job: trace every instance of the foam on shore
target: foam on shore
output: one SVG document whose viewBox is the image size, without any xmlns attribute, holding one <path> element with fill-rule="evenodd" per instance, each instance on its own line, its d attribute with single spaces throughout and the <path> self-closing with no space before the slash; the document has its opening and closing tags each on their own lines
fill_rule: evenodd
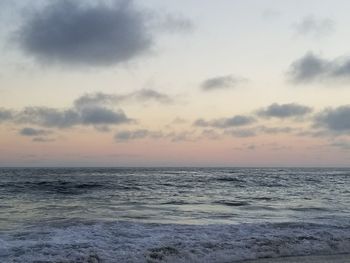
<svg viewBox="0 0 350 263">
<path fill-rule="evenodd" d="M 350 261 L 350 254 L 345 254 L 341 255 L 327 255 L 311 256 L 289 257 L 278 258 L 272 259 L 273 258 L 264 259 L 252 260 L 241 262 L 244 263 L 349 263 Z"/>
<path fill-rule="evenodd" d="M 219 263 L 267 258 L 290 257 L 294 256 L 336 254 L 346 253 L 350 251 L 350 227 L 345 227 L 305 223 L 278 223 L 226 225 L 197 225 L 153 224 L 122 222 L 75 222 L 69 221 L 62 224 L 54 223 L 14 231 L 0 232 L 0 262 L 105 262 L 141 262 L 202 262 Z M 260 262 L 289 262 L 293 258 L 284 258 L 279 261 L 256 261 Z M 304 257 L 302 262 L 313 262 L 310 258 Z"/>
</svg>

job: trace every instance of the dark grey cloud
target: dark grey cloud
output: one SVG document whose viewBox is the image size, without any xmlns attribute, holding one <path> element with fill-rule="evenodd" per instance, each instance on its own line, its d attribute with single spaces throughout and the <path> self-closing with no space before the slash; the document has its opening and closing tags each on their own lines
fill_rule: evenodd
<svg viewBox="0 0 350 263">
<path fill-rule="evenodd" d="M 119 94 L 108 94 L 102 93 L 86 94 L 80 97 L 73 102 L 76 108 L 92 107 L 98 105 L 111 105 L 131 101 L 144 102 L 153 101 L 166 104 L 172 103 L 173 99 L 169 95 L 156 91 L 152 89 L 142 89 L 137 91 L 125 94 L 117 95 Z"/>
<path fill-rule="evenodd" d="M 294 103 L 284 104 L 272 103 L 274 104 L 272 104 L 266 108 L 261 109 L 257 111 L 257 115 L 259 116 L 268 118 L 272 117 L 284 119 L 282 118 L 299 117 L 300 117 L 312 112 L 312 108 L 302 105 Z"/>
<path fill-rule="evenodd" d="M 45 127 L 51 127 L 64 128 L 71 127 L 81 122 L 80 114 L 73 109 L 63 110 L 53 108 L 45 107 L 27 107 L 18 113 L 15 119 L 18 123 L 31 124 L 37 125 Z"/>
<path fill-rule="evenodd" d="M 127 61 L 137 56 L 146 52 L 151 48 L 153 40 L 145 21 L 146 17 L 141 11 L 135 9 L 131 1 L 115 1 L 111 4 L 103 3 L 101 0 L 94 4 L 88 4 L 82 1 L 64 0 L 59 1 L 52 1 L 42 8 L 32 13 L 25 18 L 23 23 L 18 32 L 18 38 L 20 46 L 25 52 L 41 62 L 50 63 L 56 63 L 72 65 L 106 66 Z"/>
<path fill-rule="evenodd" d="M 55 139 L 48 137 L 51 133 L 52 135 L 52 131 L 43 129 L 39 129 L 30 127 L 24 127 L 26 128 L 22 128 L 19 132 L 20 135 L 28 137 L 31 137 L 33 142 L 38 142 L 42 143 L 51 142 L 55 141 Z"/>
<path fill-rule="evenodd" d="M 119 102 L 122 98 L 119 96 L 112 94 L 107 94 L 99 92 L 98 93 L 90 94 L 86 94 L 78 98 L 74 101 L 74 106 L 79 109 L 82 108 L 86 107 L 90 107 L 98 105 L 108 105 L 113 104 Z"/>
<path fill-rule="evenodd" d="M 225 128 L 241 126 L 248 125 L 253 123 L 256 121 L 253 117 L 241 115 L 238 115 L 228 118 L 214 119 L 216 120 L 207 121 L 203 119 L 199 119 L 194 122 L 195 127 L 196 126 L 203 127 L 208 127 Z"/>
<path fill-rule="evenodd" d="M 227 75 L 223 76 L 219 76 L 207 79 L 201 83 L 200 88 L 205 91 L 209 91 L 223 89 L 233 88 L 237 86 L 241 83 L 244 82 L 244 79 L 232 76 L 233 75 Z"/>
<path fill-rule="evenodd" d="M 4 121 L 6 121 L 12 119 L 13 115 L 13 112 L 10 110 L 0 108 L 0 123 Z"/>
<path fill-rule="evenodd" d="M 79 122 L 82 124 L 99 125 L 113 125 L 118 124 L 125 123 L 130 121 L 122 110 L 115 111 L 107 108 L 101 107 L 94 107 L 90 108 L 87 108 L 81 111 L 80 114 L 80 118 Z"/>
<path fill-rule="evenodd" d="M 0 122 L 5 121 L 25 125 L 34 125 L 47 128 L 70 128 L 76 126 L 93 126 L 97 130 L 103 132 L 111 131 L 109 125 L 116 125 L 136 122 L 126 115 L 123 110 L 113 108 L 125 101 L 133 100 L 137 102 L 143 102 L 154 101 L 166 104 L 173 103 L 171 97 L 165 94 L 149 89 L 143 89 L 131 93 L 120 95 L 99 93 L 83 95 L 74 101 L 73 106 L 63 109 L 47 107 L 34 106 L 15 111 L 10 109 L 4 109 L 0 108 Z M 157 132 L 151 132 L 148 136 L 158 137 Z M 29 135 L 30 132 L 27 128 L 22 135 Z M 32 136 L 39 135 L 33 133 Z"/>
<path fill-rule="evenodd" d="M 127 62 L 142 55 L 154 52 L 154 44 L 159 33 L 167 32 L 182 32 L 192 28 L 192 23 L 188 19 L 173 15 L 162 16 L 156 12 L 139 8 L 130 0 L 93 1 L 73 0 L 48 0 L 41 4 L 27 9 L 15 38 L 20 49 L 40 63 L 74 66 L 109 66 Z M 161 29 L 162 25 L 167 25 L 167 29 Z"/>
<path fill-rule="evenodd" d="M 109 97 L 102 94 L 98 94 L 95 96 L 90 96 L 86 95 L 75 101 L 72 107 L 61 109 L 46 107 L 27 107 L 21 110 L 17 111 L 6 109 L 0 109 L 0 121 L 7 121 L 18 124 L 36 125 L 37 126 L 49 128 L 68 128 L 79 125 L 87 126 L 90 125 L 101 131 L 106 131 L 109 129 L 108 125 L 115 125 L 132 122 L 133 120 L 128 118 L 122 109 L 114 109 L 106 105 L 106 101 Z M 31 128 L 25 128 L 20 132 L 22 135 L 33 136 L 44 135 L 44 130 L 42 130 Z"/>
<path fill-rule="evenodd" d="M 321 58 L 317 56 L 312 53 L 307 53 L 305 56 L 292 63 L 289 73 L 288 73 L 291 78 L 292 81 L 297 83 L 310 82 L 315 80 L 318 79 L 329 71 L 329 63 Z"/>
<path fill-rule="evenodd" d="M 115 125 L 129 122 L 131 121 L 125 114 L 122 110 L 115 111 L 107 108 L 98 106 L 88 107 L 80 109 L 70 108 L 72 109 L 63 110 L 45 107 L 27 107 L 22 111 L 17 114 L 16 119 L 18 123 L 34 124 L 39 126 L 57 128 L 67 128 L 72 127 L 78 125 Z"/>
<path fill-rule="evenodd" d="M 308 16 L 306 17 L 305 17 L 299 22 L 294 25 L 295 30 L 298 35 L 308 36 L 315 37 L 319 38 L 330 34 L 334 32 L 335 28 L 335 23 L 332 19 L 326 18 L 319 18 L 312 16 Z"/>
<path fill-rule="evenodd" d="M 327 60 L 310 52 L 305 55 L 291 64 L 288 74 L 292 82 L 297 83 L 303 83 L 320 82 L 328 80 L 338 80 L 342 81 L 350 79 L 350 58 L 346 57 L 342 57 L 336 58 L 332 60 Z"/>
<path fill-rule="evenodd" d="M 336 108 L 328 108 L 316 115 L 315 120 L 315 126 L 318 127 L 324 128 L 329 131 L 337 133 L 345 133 L 349 134 L 350 132 L 350 105 L 346 105 L 344 106 L 340 106 Z"/>
<path fill-rule="evenodd" d="M 20 135 L 32 137 L 35 136 L 44 136 L 50 134 L 51 132 L 47 130 L 31 128 L 32 127 L 25 127 L 19 131 Z"/>
</svg>

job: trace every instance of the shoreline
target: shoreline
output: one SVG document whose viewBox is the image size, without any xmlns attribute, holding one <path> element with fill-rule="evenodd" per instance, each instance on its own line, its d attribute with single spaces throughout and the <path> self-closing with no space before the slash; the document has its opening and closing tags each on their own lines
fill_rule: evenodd
<svg viewBox="0 0 350 263">
<path fill-rule="evenodd" d="M 241 263 L 346 263 L 350 262 L 350 254 L 340 254 L 338 255 L 326 255 L 304 256 L 294 256 L 288 257 L 272 258 L 258 259 L 254 260 L 238 261 Z"/>
</svg>

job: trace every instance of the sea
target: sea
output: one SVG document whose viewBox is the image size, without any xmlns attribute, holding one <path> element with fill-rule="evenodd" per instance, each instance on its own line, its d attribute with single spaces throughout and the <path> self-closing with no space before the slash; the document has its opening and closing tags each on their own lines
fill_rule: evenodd
<svg viewBox="0 0 350 263">
<path fill-rule="evenodd" d="M 106 168 L 0 168 L 0 262 L 41 263 L 113 263 L 203 262 L 226 263 L 253 259 L 311 255 L 341 254 L 350 252 L 350 169 L 329 168 Z"/>
</svg>

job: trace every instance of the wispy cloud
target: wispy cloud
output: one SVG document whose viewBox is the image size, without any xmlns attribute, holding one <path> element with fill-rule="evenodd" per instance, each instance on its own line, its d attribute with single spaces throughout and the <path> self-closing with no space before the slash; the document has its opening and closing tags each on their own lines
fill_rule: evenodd
<svg viewBox="0 0 350 263">
<path fill-rule="evenodd" d="M 238 77 L 236 77 L 232 75 L 225 75 L 223 76 L 218 76 L 207 79 L 202 82 L 200 86 L 202 90 L 206 91 L 210 91 L 224 89 L 228 89 L 237 87 L 240 84 L 246 81 L 246 79 Z"/>
<path fill-rule="evenodd" d="M 163 136 L 164 135 L 160 132 L 156 132 L 145 129 L 140 129 L 138 130 L 130 131 L 128 130 L 120 131 L 115 134 L 115 140 L 119 142 L 123 142 L 131 140 L 139 139 L 143 139 L 148 137 L 157 138 L 162 138 Z"/>
<path fill-rule="evenodd" d="M 203 119 L 197 119 L 194 123 L 195 126 L 204 127 L 226 128 L 232 127 L 243 126 L 251 124 L 257 121 L 255 119 L 254 117 L 241 115 L 237 115 L 232 117 L 226 118 L 215 119 L 213 120 L 207 121 Z"/>
<path fill-rule="evenodd" d="M 43 143 L 55 142 L 54 141 L 56 140 L 52 138 L 42 137 L 35 137 L 35 139 L 34 137 L 32 141 L 34 142 Z"/>
<path fill-rule="evenodd" d="M 301 21 L 295 24 L 294 27 L 296 34 L 304 36 L 309 36 L 318 38 L 323 37 L 329 35 L 335 31 L 335 23 L 332 19 L 328 18 L 320 18 L 310 15 L 305 17 L 301 20 Z"/>
<path fill-rule="evenodd" d="M 168 132 L 160 131 L 154 131 L 146 129 L 139 129 L 137 130 L 125 130 L 119 131 L 115 134 L 114 138 L 116 142 L 126 142 L 134 140 L 144 139 L 148 138 L 149 139 L 164 139 L 169 140 L 173 142 L 192 141 L 198 140 L 198 136 L 195 136 L 194 132 L 192 131 L 185 131 L 187 130 L 175 132 L 177 131 L 173 131 Z"/>
<path fill-rule="evenodd" d="M 152 89 L 142 89 L 137 91 L 125 94 L 112 94 L 100 93 L 86 94 L 76 99 L 74 102 L 75 107 L 78 108 L 90 107 L 96 105 L 106 105 L 120 104 L 124 102 L 136 101 L 139 102 L 148 102 L 152 101 L 165 104 L 170 104 L 175 101 L 168 95 L 164 93 L 159 92 Z"/>
<path fill-rule="evenodd" d="M 44 135 L 44 136 L 52 133 L 51 131 L 47 130 L 31 128 L 32 127 L 26 127 L 22 129 L 19 132 L 20 135 L 25 136 L 33 137 L 34 136 L 40 136 Z"/>
</svg>

